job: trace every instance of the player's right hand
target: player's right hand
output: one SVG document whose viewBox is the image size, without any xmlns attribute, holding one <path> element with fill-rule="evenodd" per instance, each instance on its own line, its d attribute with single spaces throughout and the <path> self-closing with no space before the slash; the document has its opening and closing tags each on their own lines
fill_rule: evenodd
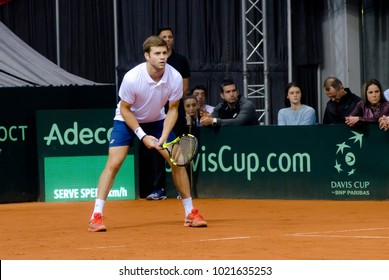
<svg viewBox="0 0 389 280">
<path fill-rule="evenodd" d="M 155 148 L 156 148 L 157 142 L 158 144 L 158 139 L 151 135 L 146 135 L 142 140 L 143 143 L 146 147 L 150 149 Z"/>
</svg>

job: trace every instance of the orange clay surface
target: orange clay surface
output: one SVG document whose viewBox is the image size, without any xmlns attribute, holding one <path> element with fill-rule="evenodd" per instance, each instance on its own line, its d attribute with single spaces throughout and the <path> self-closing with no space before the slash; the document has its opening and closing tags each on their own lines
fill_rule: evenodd
<svg viewBox="0 0 389 280">
<path fill-rule="evenodd" d="M 183 226 L 184 215 L 182 203 L 174 198 L 163 201 L 148 201 L 144 200 L 126 201 L 107 201 L 104 214 L 108 232 L 96 233 L 88 232 L 87 228 L 94 202 L 0 204 L 0 260 L 49 260 L 53 259 L 64 260 L 160 260 L 241 260 L 252 259 L 275 260 L 307 260 L 316 259 L 385 260 L 389 259 L 389 201 L 317 201 L 218 199 L 197 199 L 193 201 L 210 225 L 206 228 L 188 228 Z"/>
</svg>

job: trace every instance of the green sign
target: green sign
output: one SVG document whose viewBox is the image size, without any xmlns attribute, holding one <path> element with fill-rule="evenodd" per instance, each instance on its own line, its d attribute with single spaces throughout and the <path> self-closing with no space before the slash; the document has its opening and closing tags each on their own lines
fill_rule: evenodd
<svg viewBox="0 0 389 280">
<path fill-rule="evenodd" d="M 108 145 L 113 119 L 114 109 L 98 109 L 94 110 L 50 110 L 37 112 L 37 137 L 41 195 L 40 199 L 44 201 L 87 201 L 96 199 L 99 176 L 107 162 Z M 137 179 L 135 175 L 135 156 L 131 148 L 130 152 L 117 175 L 112 189 L 109 194 L 109 200 L 127 200 L 136 198 L 136 191 Z"/>
<path fill-rule="evenodd" d="M 371 125 L 359 126 L 352 129 L 344 125 L 318 125 L 314 126 L 280 126 L 222 127 L 218 129 L 202 127 L 199 136 L 199 152 L 192 164 L 194 181 L 193 188 L 193 193 L 202 198 L 264 198 L 297 199 L 374 200 L 389 199 L 389 133 L 378 129 L 378 125 Z"/>
<path fill-rule="evenodd" d="M 107 156 L 75 156 L 71 157 L 44 157 L 44 163 L 45 185 L 45 201 L 49 202 L 62 201 L 83 201 L 94 200 L 97 195 L 97 179 L 104 167 L 107 160 Z M 135 199 L 135 190 L 133 186 L 135 185 L 135 177 L 133 172 L 134 168 L 133 163 L 134 162 L 133 155 L 129 155 L 123 164 L 115 179 L 115 184 L 107 197 L 111 200 L 120 200 Z"/>
</svg>

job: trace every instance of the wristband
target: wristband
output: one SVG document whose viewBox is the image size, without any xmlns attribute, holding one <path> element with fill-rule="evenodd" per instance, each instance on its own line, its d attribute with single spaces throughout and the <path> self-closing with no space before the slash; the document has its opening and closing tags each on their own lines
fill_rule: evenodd
<svg viewBox="0 0 389 280">
<path fill-rule="evenodd" d="M 147 135 L 143 130 L 141 127 L 138 127 L 134 132 L 139 139 L 139 140 L 143 141 L 141 140 Z"/>
</svg>

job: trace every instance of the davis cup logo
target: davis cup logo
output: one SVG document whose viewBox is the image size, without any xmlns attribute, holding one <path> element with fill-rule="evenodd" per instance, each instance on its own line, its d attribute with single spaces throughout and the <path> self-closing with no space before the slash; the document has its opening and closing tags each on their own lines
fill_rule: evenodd
<svg viewBox="0 0 389 280">
<path fill-rule="evenodd" d="M 363 138 L 363 134 L 355 132 L 356 131 L 351 131 L 354 135 L 342 143 L 336 144 L 337 148 L 334 168 L 336 169 L 338 173 L 347 172 L 348 176 L 354 175 L 357 170 L 356 165 L 357 159 L 355 154 L 362 149 Z"/>
</svg>

